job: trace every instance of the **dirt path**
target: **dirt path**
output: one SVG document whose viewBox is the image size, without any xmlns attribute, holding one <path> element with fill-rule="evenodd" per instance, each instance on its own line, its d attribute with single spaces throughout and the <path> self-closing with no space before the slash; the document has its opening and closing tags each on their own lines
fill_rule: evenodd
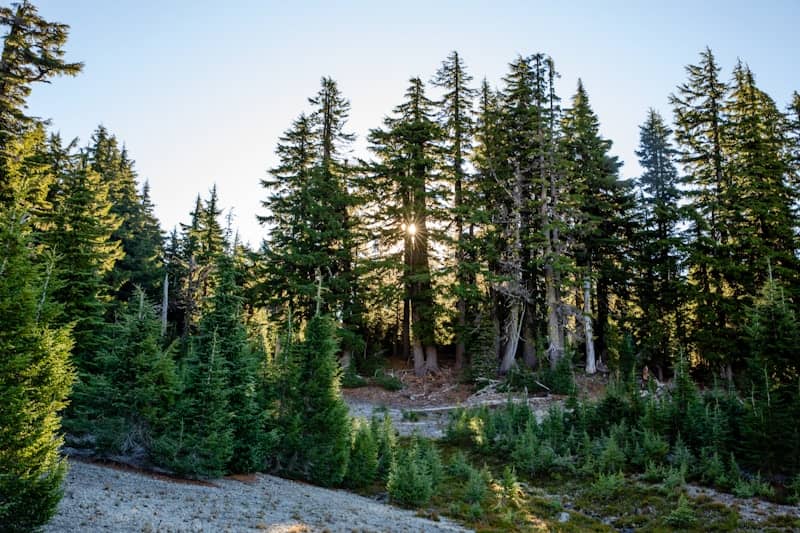
<svg viewBox="0 0 800 533">
<path fill-rule="evenodd" d="M 151 531 L 166 532 L 219 532 L 262 531 L 288 533 L 327 531 L 334 532 L 368 531 L 373 532 L 446 532 L 467 531 L 454 523 L 443 519 L 439 523 L 418 517 L 411 511 L 403 510 L 343 491 L 325 489 L 266 475 L 249 476 L 246 482 L 229 479 L 223 479 L 204 484 L 180 482 L 78 461 L 72 461 L 58 513 L 45 529 L 46 533 Z"/>
</svg>

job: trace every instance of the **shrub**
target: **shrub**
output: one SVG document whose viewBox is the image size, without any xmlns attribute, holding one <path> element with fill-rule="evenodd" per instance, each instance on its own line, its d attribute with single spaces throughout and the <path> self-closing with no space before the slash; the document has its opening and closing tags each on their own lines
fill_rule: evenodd
<svg viewBox="0 0 800 533">
<path fill-rule="evenodd" d="M 387 481 L 392 465 L 395 459 L 395 454 L 397 446 L 397 437 L 391 419 L 388 414 L 384 413 L 383 419 L 373 417 L 370 426 L 371 431 L 376 444 L 377 454 L 376 474 L 379 479 Z"/>
<path fill-rule="evenodd" d="M 661 465 L 657 464 L 652 461 L 648 461 L 646 465 L 644 473 L 642 477 L 643 480 L 652 483 L 659 483 L 665 480 L 666 474 L 665 468 Z"/>
<path fill-rule="evenodd" d="M 368 384 L 367 380 L 358 374 L 355 367 L 355 364 L 351 363 L 351 364 L 347 366 L 343 374 L 341 383 L 343 388 L 357 388 L 366 386 Z"/>
<path fill-rule="evenodd" d="M 669 451 L 669 443 L 661 436 L 647 429 L 643 432 L 642 439 L 642 451 L 644 459 L 648 462 L 651 461 L 658 463 L 662 463 L 665 459 Z"/>
<path fill-rule="evenodd" d="M 610 473 L 620 471 L 624 469 L 626 460 L 625 455 L 618 443 L 614 435 L 611 435 L 605 439 L 603 448 L 598 459 L 598 466 L 600 470 L 605 473 Z"/>
<path fill-rule="evenodd" d="M 494 508 L 497 511 L 512 511 L 521 508 L 525 502 L 525 494 L 513 468 L 506 465 L 503 471 L 502 477 L 499 481 L 494 483 L 494 488 L 497 498 Z"/>
<path fill-rule="evenodd" d="M 756 496 L 763 497 L 770 497 L 774 496 L 774 491 L 769 484 L 761 479 L 760 473 L 753 478 L 748 480 L 741 478 L 734 484 L 733 492 L 737 497 L 746 498 L 751 498 Z"/>
<path fill-rule="evenodd" d="M 546 367 L 540 373 L 540 377 L 542 382 L 549 387 L 552 393 L 566 395 L 570 394 L 575 388 L 575 384 L 573 374 L 571 357 L 566 353 L 556 364 L 555 368 Z"/>
<path fill-rule="evenodd" d="M 716 451 L 713 451 L 709 448 L 704 448 L 701 453 L 701 457 L 699 470 L 700 478 L 703 483 L 710 484 L 719 487 L 725 487 L 729 486 L 729 480 L 726 473 L 725 465 Z"/>
<path fill-rule="evenodd" d="M 691 506 L 687 497 L 681 493 L 676 508 L 665 518 L 665 522 L 670 526 L 676 528 L 688 528 L 695 524 L 696 520 L 695 514 Z"/>
<path fill-rule="evenodd" d="M 376 478 L 378 467 L 378 445 L 370 425 L 363 419 L 354 420 L 354 433 L 348 469 L 344 479 L 344 484 L 349 487 L 358 488 L 371 484 Z"/>
<path fill-rule="evenodd" d="M 420 458 L 416 443 L 412 443 L 410 447 L 399 451 L 390 471 L 387 486 L 388 493 L 392 501 L 403 506 L 416 507 L 426 504 L 430 499 L 434 490 L 431 476 L 428 467 Z"/>
<path fill-rule="evenodd" d="M 602 500 L 610 500 L 615 498 L 620 495 L 625 485 L 625 475 L 621 472 L 606 474 L 601 473 L 589 489 L 591 495 L 596 498 Z"/>
<path fill-rule="evenodd" d="M 485 498 L 488 489 L 487 485 L 487 481 L 482 473 L 476 469 L 471 468 L 468 475 L 464 492 L 464 501 L 469 504 L 478 504 Z"/>
<path fill-rule="evenodd" d="M 469 462 L 465 454 L 461 450 L 457 450 L 451 457 L 446 470 L 449 475 L 457 479 L 465 481 L 469 479 L 470 476 L 475 469 Z"/>
<path fill-rule="evenodd" d="M 418 458 L 427 470 L 431 480 L 432 488 L 435 490 L 442 480 L 443 474 L 443 467 L 439 450 L 432 441 L 414 436 L 414 446 L 417 452 Z"/>
<path fill-rule="evenodd" d="M 685 464 L 683 464 L 678 467 L 671 467 L 666 470 L 663 483 L 666 491 L 671 492 L 677 491 L 682 489 L 686 483 L 687 470 Z"/>
<path fill-rule="evenodd" d="M 392 374 L 385 373 L 381 368 L 375 372 L 372 382 L 376 385 L 381 387 L 389 391 L 397 391 L 404 388 L 403 382 L 398 378 Z"/>
</svg>

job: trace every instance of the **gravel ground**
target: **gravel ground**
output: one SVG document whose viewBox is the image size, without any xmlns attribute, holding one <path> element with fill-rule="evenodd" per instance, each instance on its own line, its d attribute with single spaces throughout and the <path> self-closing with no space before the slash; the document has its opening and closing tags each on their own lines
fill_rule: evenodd
<svg viewBox="0 0 800 533">
<path fill-rule="evenodd" d="M 45 529 L 46 533 L 67 532 L 125 532 L 129 531 L 172 532 L 260 531 L 293 533 L 322 531 L 339 532 L 444 532 L 467 531 L 455 523 L 443 520 L 436 522 L 416 516 L 414 512 L 400 509 L 344 491 L 330 490 L 266 475 L 254 475 L 246 482 L 223 478 L 204 485 L 180 482 L 78 461 L 71 461 L 64 494 L 57 514 Z"/>
</svg>

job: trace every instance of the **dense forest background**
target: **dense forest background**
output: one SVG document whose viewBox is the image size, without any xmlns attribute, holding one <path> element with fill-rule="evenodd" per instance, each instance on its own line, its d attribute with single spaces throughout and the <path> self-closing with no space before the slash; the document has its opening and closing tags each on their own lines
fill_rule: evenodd
<svg viewBox="0 0 800 533">
<path fill-rule="evenodd" d="M 429 79 L 410 78 L 404 99 L 368 135 L 370 157 L 353 158 L 347 120 L 351 104 L 327 76 L 275 148 L 281 162 L 262 180 L 264 241 L 257 250 L 243 246 L 214 189 L 200 193 L 186 223 L 166 234 L 155 217 L 147 183 L 140 183 L 132 157 L 113 133 L 99 125 L 85 146 L 50 133 L 46 124 L 26 115 L 25 102 L 34 84 L 82 70 L 64 58 L 68 26 L 43 20 L 28 1 L 0 9 L 4 32 L 0 74 L 0 521 L 26 527 L 52 514 L 66 466 L 59 454 L 64 432 L 71 446 L 90 448 L 100 455 L 131 455 L 191 477 L 208 477 L 230 472 L 273 471 L 327 485 L 356 485 L 375 475 L 390 478 L 391 430 L 350 421 L 339 391 L 340 381 L 374 373 L 386 357 L 405 358 L 419 377 L 452 365 L 474 383 L 499 378 L 541 384 L 562 393 L 572 392 L 571 373 L 604 371 L 633 382 L 645 370 L 662 382 L 675 376 L 677 394 L 658 412 L 626 397 L 576 424 L 591 437 L 613 438 L 612 423 L 643 424 L 669 448 L 677 443 L 727 473 L 740 466 L 789 482 L 800 469 L 800 384 L 796 311 L 800 290 L 798 251 L 800 175 L 800 94 L 793 93 L 789 109 L 780 109 L 743 61 L 724 74 L 710 49 L 703 50 L 671 94 L 672 118 L 650 110 L 640 129 L 640 177 L 624 180 L 582 82 L 565 98 L 555 93 L 556 63 L 543 52 L 513 59 L 499 87 L 475 82 L 460 54 L 452 52 Z M 364 474 L 348 467 L 350 454 L 374 449 L 375 467 Z M 710 392 L 701 396 L 689 376 Z"/>
</svg>

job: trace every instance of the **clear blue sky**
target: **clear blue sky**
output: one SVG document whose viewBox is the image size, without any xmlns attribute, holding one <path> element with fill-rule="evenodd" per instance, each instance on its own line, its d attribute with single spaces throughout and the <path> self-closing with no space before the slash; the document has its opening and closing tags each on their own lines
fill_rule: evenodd
<svg viewBox="0 0 800 533">
<path fill-rule="evenodd" d="M 706 44 L 715 52 L 727 78 L 737 58 L 747 61 L 761 86 L 784 108 L 792 91 L 800 89 L 800 0 L 730 1 L 504 1 L 406 0 L 401 2 L 335 1 L 306 2 L 173 0 L 33 0 L 45 18 L 71 24 L 68 59 L 86 62 L 85 71 L 78 77 L 35 87 L 28 112 L 51 120 L 65 138 L 79 137 L 83 145 L 100 122 L 127 144 L 142 179 L 149 179 L 158 214 L 166 230 L 187 219 L 197 193 L 204 195 L 216 181 L 223 206 L 233 208 L 243 237 L 256 246 L 264 235 L 254 218 L 265 195 L 258 182 L 276 162 L 274 150 L 280 135 L 306 106 L 306 98 L 316 93 L 321 75 L 332 76 L 352 103 L 350 130 L 358 135 L 357 151 L 363 150 L 365 134 L 400 102 L 411 75 L 428 80 L 451 49 L 460 51 L 477 83 L 483 76 L 496 86 L 517 54 L 550 53 L 561 75 L 559 94 L 567 103 L 581 77 L 601 122 L 602 134 L 614 141 L 614 153 L 624 160 L 623 175 L 630 178 L 639 172 L 634 151 L 638 143 L 638 128 L 650 106 L 672 119 L 667 97 L 685 78 L 684 65 L 695 62 Z"/>
</svg>

